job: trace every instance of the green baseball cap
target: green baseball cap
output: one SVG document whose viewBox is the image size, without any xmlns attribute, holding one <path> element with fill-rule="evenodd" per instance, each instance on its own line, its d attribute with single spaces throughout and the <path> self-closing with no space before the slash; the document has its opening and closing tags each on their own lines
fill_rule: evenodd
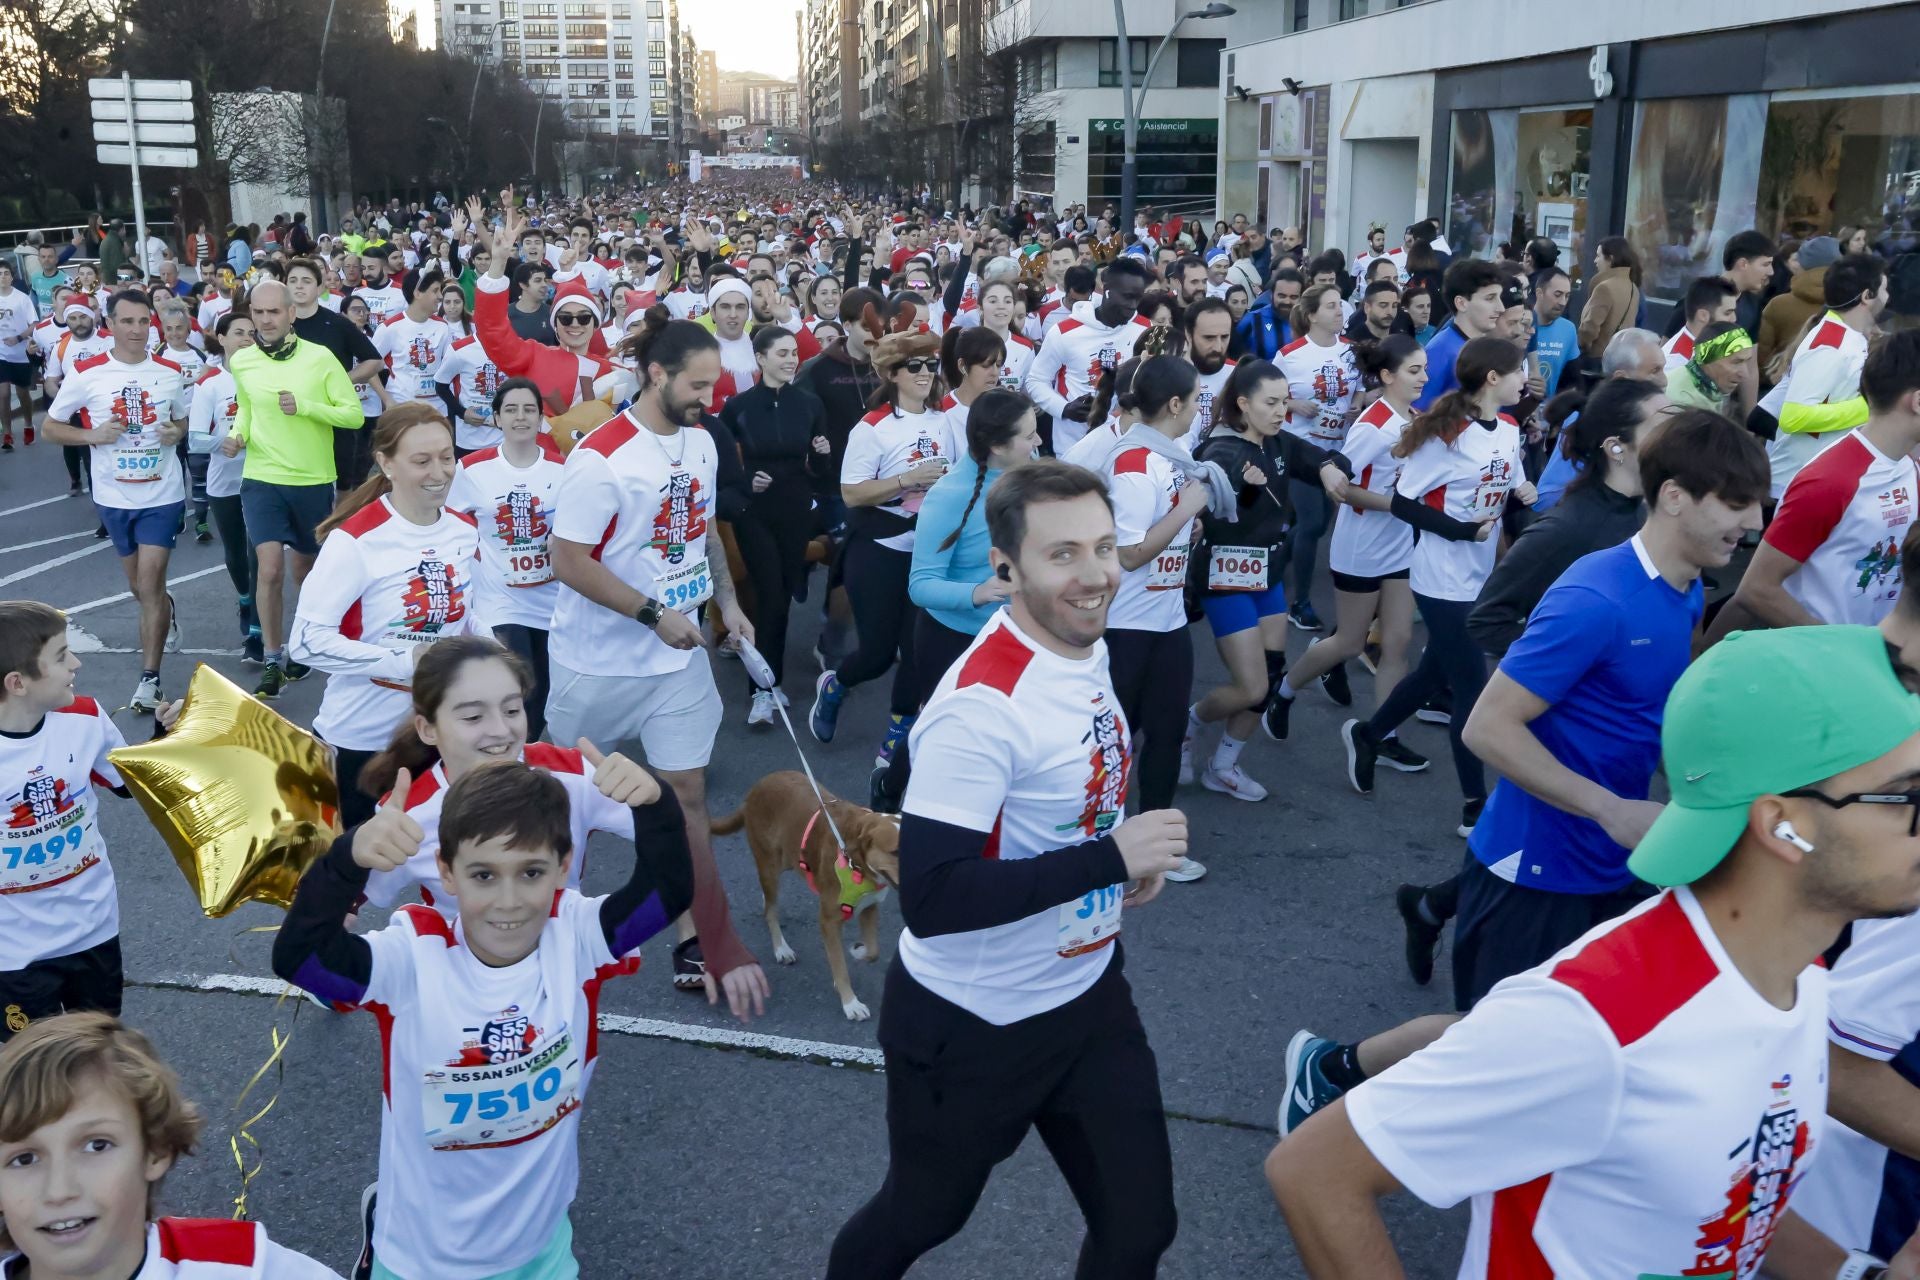
<svg viewBox="0 0 1920 1280">
<path fill-rule="evenodd" d="M 1810 626 L 1731 634 L 1690 666 L 1673 688 L 1665 708 L 1661 741 L 1671 800 L 1629 857 L 1628 867 L 1639 879 L 1662 887 L 1691 883 L 1713 869 L 1738 842 L 1753 799 L 1812 785 L 1885 754 L 1920 731 L 1920 700 L 1901 686 L 1880 631 L 1867 626 Z"/>
</svg>

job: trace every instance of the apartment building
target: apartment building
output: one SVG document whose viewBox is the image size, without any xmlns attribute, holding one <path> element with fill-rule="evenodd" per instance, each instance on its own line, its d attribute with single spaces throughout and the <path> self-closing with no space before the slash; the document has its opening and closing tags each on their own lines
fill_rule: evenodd
<svg viewBox="0 0 1920 1280">
<path fill-rule="evenodd" d="M 581 128 L 594 133 L 670 141 L 668 50 L 670 10 L 679 0 L 440 0 L 437 11 L 439 43 L 459 56 L 502 63 Z"/>
</svg>

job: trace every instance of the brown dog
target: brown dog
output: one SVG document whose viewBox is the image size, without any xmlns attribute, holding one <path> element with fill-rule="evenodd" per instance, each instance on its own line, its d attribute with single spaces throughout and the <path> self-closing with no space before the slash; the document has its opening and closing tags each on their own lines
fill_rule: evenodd
<svg viewBox="0 0 1920 1280">
<path fill-rule="evenodd" d="M 845 919 L 834 835 L 803 773 L 784 770 L 765 777 L 750 789 L 739 812 L 710 822 L 714 835 L 731 834 L 745 827 L 765 901 L 765 917 L 778 963 L 793 964 L 798 958 L 781 933 L 777 910 L 781 872 L 796 869 L 808 875 L 818 892 L 820 925 L 831 975 L 845 1015 L 855 1021 L 871 1017 L 868 1007 L 855 997 L 850 981 L 842 937 Z M 852 871 L 883 889 L 898 884 L 899 818 L 872 811 L 825 793 L 829 814 L 846 843 L 845 854 Z M 853 948 L 854 957 L 870 963 L 877 959 L 878 901 L 869 899 L 861 905 L 861 942 Z"/>
</svg>

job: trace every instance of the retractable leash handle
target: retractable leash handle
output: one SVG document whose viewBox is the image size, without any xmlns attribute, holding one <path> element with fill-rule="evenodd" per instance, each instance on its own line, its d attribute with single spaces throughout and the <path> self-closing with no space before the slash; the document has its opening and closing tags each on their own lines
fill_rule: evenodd
<svg viewBox="0 0 1920 1280">
<path fill-rule="evenodd" d="M 792 741 L 806 777 L 819 805 L 819 811 L 826 821 L 840 855 L 845 855 L 845 844 L 782 701 L 777 696 L 772 701 Z M 733 638 L 742 665 L 758 689 L 769 692 L 774 690 L 776 682 L 771 666 L 760 652 L 743 637 L 737 636 Z"/>
</svg>

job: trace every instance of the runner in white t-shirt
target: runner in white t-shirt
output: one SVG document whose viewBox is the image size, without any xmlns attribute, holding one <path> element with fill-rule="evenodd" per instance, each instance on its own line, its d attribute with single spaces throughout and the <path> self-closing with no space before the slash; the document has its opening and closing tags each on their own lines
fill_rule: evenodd
<svg viewBox="0 0 1920 1280">
<path fill-rule="evenodd" d="M 1267 1174 L 1311 1277 L 1395 1275 L 1400 1267 L 1374 1201 L 1404 1187 L 1434 1206 L 1474 1202 L 1462 1278 L 1755 1277 L 1775 1243 L 1782 1276 L 1866 1275 L 1790 1210 L 1789 1196 L 1827 1144 L 1826 974 L 1819 955 L 1851 919 L 1910 914 L 1920 903 L 1920 841 L 1912 833 L 1914 779 L 1920 778 L 1920 703 L 1901 686 L 1883 637 L 1868 627 L 1811 627 L 1739 634 L 1716 646 L 1683 675 L 1668 702 L 1662 732 L 1671 801 L 1633 852 L 1628 867 L 1644 882 L 1676 887 L 1575 942 L 1542 966 L 1505 980 L 1436 1043 L 1364 1083 L 1293 1131 L 1267 1159 Z"/>
<path fill-rule="evenodd" d="M 713 873 L 704 780 L 722 710 L 699 617 L 702 604 L 713 601 L 728 634 L 752 643 L 753 627 L 736 600 L 725 554 L 708 536 L 721 461 L 712 436 L 697 424 L 723 372 L 714 334 L 694 322 L 674 320 L 633 353 L 647 383 L 633 405 L 592 431 L 570 451 L 562 473 L 549 545 L 560 587 L 549 638 L 549 726 L 556 741 L 640 742 L 648 762 L 676 792 L 687 813 L 690 845 L 702 878 Z M 762 1008 L 768 987 L 759 966 L 737 937 L 697 938 L 684 923 L 675 953 L 676 976 L 705 971 L 717 978 L 736 1014 Z"/>
<path fill-rule="evenodd" d="M 387 389 L 396 402 L 419 401 L 439 408 L 441 403 L 435 380 L 442 378 L 441 367 L 453 338 L 447 323 L 435 314 L 444 282 L 436 272 L 429 272 L 414 281 L 404 310 L 383 320 L 373 331 L 373 345 L 382 358 L 388 374 Z"/>
<path fill-rule="evenodd" d="M 451 408 L 458 405 L 458 415 L 455 420 L 457 450 L 472 451 L 498 445 L 501 441 L 501 427 L 494 421 L 492 403 L 505 378 L 486 351 L 477 335 L 452 340 L 435 376 L 443 401 L 451 395 Z"/>
<path fill-rule="evenodd" d="M 1102 632 L 1121 574 L 1111 517 L 1097 475 L 1062 461 L 1041 461 L 1005 472 L 986 498 L 994 571 L 1012 584 L 1011 597 L 941 680 L 911 738 L 915 769 L 904 800 L 900 847 L 903 935 L 887 981 L 880 1023 L 887 1061 L 889 1169 L 878 1193 L 840 1230 L 827 1263 L 827 1280 L 894 1280 L 967 1222 L 994 1169 L 1037 1127 L 1090 1216 L 1079 1273 L 1115 1277 L 1151 1276 L 1175 1232 L 1170 1156 L 1156 1067 L 1121 967 L 1122 907 L 1144 905 L 1186 852 L 1186 820 L 1175 810 L 1124 819 L 1130 761 L 1129 728 L 1109 680 Z"/>
<path fill-rule="evenodd" d="M 189 459 L 205 456 L 204 482 L 210 516 L 220 538 L 226 570 L 237 595 L 243 657 L 253 663 L 264 663 L 264 644 L 255 602 L 257 563 L 254 549 L 246 532 L 240 497 L 245 461 L 244 444 L 229 456 L 223 444 L 231 436 L 238 409 L 237 388 L 232 374 L 223 367 L 227 358 L 255 342 L 251 317 L 229 313 L 216 322 L 213 339 L 220 353 L 217 363 L 210 364 L 196 385 L 189 413 Z"/>
<path fill-rule="evenodd" d="M 0 259 L 0 453 L 12 450 L 16 395 L 20 403 L 25 431 L 24 442 L 31 445 L 35 437 L 35 425 L 32 419 L 32 367 L 29 357 L 29 338 L 37 322 L 36 304 L 32 292 L 14 286 L 14 268 L 11 259 Z"/>
<path fill-rule="evenodd" d="M 1309 286 L 1291 314 L 1302 319 L 1306 327 L 1294 326 L 1301 335 L 1281 348 L 1274 361 L 1285 372 L 1289 385 L 1289 412 L 1285 429 L 1326 450 L 1337 451 L 1342 446 L 1362 382 L 1352 343 L 1342 335 L 1345 324 L 1337 286 Z M 1295 511 L 1289 556 L 1292 573 L 1290 618 L 1296 628 L 1317 633 L 1324 626 L 1311 601 L 1311 587 L 1316 569 L 1319 543 L 1332 522 L 1331 502 L 1311 477 L 1290 477 L 1289 492 Z"/>
</svg>

